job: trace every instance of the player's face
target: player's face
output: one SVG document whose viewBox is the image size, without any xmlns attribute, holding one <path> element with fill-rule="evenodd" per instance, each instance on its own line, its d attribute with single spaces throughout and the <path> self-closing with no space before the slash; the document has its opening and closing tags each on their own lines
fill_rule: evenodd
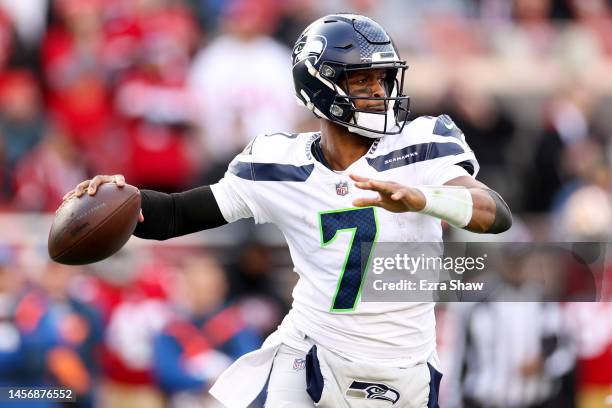
<svg viewBox="0 0 612 408">
<path fill-rule="evenodd" d="M 348 73 L 348 95 L 356 97 L 386 97 L 385 80 L 387 73 L 385 69 L 355 71 Z M 384 101 L 380 100 L 354 99 L 353 102 L 356 108 L 360 110 L 385 111 L 385 105 Z"/>
</svg>

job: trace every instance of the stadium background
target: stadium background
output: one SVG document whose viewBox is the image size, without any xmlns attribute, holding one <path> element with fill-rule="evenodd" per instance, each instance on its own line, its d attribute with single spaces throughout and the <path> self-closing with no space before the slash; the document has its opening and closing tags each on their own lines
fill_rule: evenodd
<svg viewBox="0 0 612 408">
<path fill-rule="evenodd" d="M 119 255 L 91 267 L 65 267 L 47 262 L 46 237 L 53 214 L 65 192 L 94 174 L 124 174 L 128 182 L 143 188 L 177 191 L 219 179 L 231 157 L 259 132 L 314 130 L 318 123 L 293 101 L 289 51 L 299 32 L 318 16 L 341 10 L 367 14 L 387 28 L 410 66 L 405 87 L 412 100 L 412 115 L 449 113 L 462 130 L 481 163 L 480 179 L 501 193 L 515 213 L 515 226 L 498 241 L 609 241 L 612 228 L 611 180 L 612 72 L 612 8 L 607 0 L 431 0 L 427 1 L 313 0 L 1 0 L 0 5 L 0 377 L 0 386 L 60 385 L 78 390 L 79 406 L 137 407 L 214 405 L 202 399 L 209 381 L 232 359 L 253 348 L 276 327 L 288 307 L 295 276 L 281 235 L 272 227 L 244 222 L 162 243 L 133 239 Z M 612 307 L 602 302 L 560 305 L 568 324 L 564 328 L 575 349 L 571 381 L 564 382 L 560 393 L 576 399 L 582 408 L 612 405 Z M 442 364 L 458 358 L 447 327 L 448 307 L 438 305 Z M 198 311 L 199 330 L 176 317 L 176 311 Z M 442 407 L 458 399 L 457 389 L 443 386 Z M 469 240 L 474 237 L 447 230 L 448 240 Z M 601 295 L 609 301 L 611 292 L 604 287 Z M 442 382 L 453 383 L 451 370 Z M 609 272 L 612 260 L 608 254 L 605 268 Z"/>
</svg>

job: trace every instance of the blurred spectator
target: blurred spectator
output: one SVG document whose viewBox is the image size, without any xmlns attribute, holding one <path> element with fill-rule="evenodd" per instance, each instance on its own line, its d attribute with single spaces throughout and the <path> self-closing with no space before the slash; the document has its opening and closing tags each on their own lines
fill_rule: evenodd
<svg viewBox="0 0 612 408">
<path fill-rule="evenodd" d="M 300 33 L 313 21 L 321 15 L 316 10 L 315 0 L 290 0 L 281 2 L 280 1 L 279 8 L 280 17 L 274 33 L 274 37 L 288 48 L 292 48 Z"/>
<path fill-rule="evenodd" d="M 99 363 L 97 357 L 97 349 L 102 336 L 102 326 L 99 314 L 94 308 L 86 304 L 70 293 L 70 286 L 78 269 L 53 263 L 49 263 L 45 271 L 32 271 L 28 274 L 36 284 L 24 293 L 15 309 L 15 321 L 22 334 L 23 342 L 23 359 L 20 363 L 23 386 L 41 386 L 45 384 L 68 388 L 75 391 L 77 399 L 76 406 L 83 407 L 93 407 L 95 386 L 97 381 Z"/>
<path fill-rule="evenodd" d="M 21 70 L 12 70 L 0 75 L 0 143 L 3 147 L 4 157 L 4 182 L 0 182 L 0 186 L 4 185 L 6 190 L 11 184 L 11 177 L 18 162 L 40 142 L 46 130 L 46 123 L 40 91 L 35 78 L 29 71 Z"/>
<path fill-rule="evenodd" d="M 591 303 L 585 302 L 566 304 L 565 311 L 567 321 L 577 345 L 578 357 L 577 368 L 578 406 L 582 408 L 596 408 L 610 405 L 610 386 L 612 382 L 612 371 L 610 367 L 612 363 L 612 303 L 608 302 Z"/>
<path fill-rule="evenodd" d="M 594 37 L 600 50 L 609 56 L 612 56 L 612 14 L 610 10 L 610 3 L 605 0 L 569 0 L 570 7 L 575 17 L 578 26 L 589 31 Z"/>
<path fill-rule="evenodd" d="M 612 201 L 609 192 L 596 185 L 586 185 L 577 188 L 571 192 L 564 203 L 555 215 L 557 222 L 553 223 L 553 230 L 551 236 L 570 241 L 582 241 L 607 242 L 612 236 L 612 231 L 610 231 L 610 225 L 612 225 Z"/>
<path fill-rule="evenodd" d="M 126 119 L 127 131 L 130 144 L 127 163 L 121 170 L 133 183 L 141 187 L 171 192 L 185 189 L 195 182 L 197 156 L 192 153 L 198 151 L 195 141 L 191 142 L 191 132 L 190 125 L 196 116 L 195 105 L 185 87 L 186 76 L 190 61 L 190 53 L 195 46 L 196 34 L 195 22 L 190 18 L 185 9 L 164 7 L 165 2 L 152 3 L 158 7 L 152 6 L 145 10 L 141 10 L 140 24 L 143 34 L 140 51 L 141 58 L 138 64 L 126 74 L 117 87 L 115 105 L 117 112 Z"/>
<path fill-rule="evenodd" d="M 563 184 L 576 180 L 581 174 L 580 170 L 583 165 L 598 160 L 591 154 L 592 149 L 582 150 L 590 155 L 586 157 L 574 155 L 571 147 L 581 146 L 588 147 L 587 141 L 591 136 L 590 122 L 591 106 L 590 96 L 587 91 L 574 84 L 552 100 L 546 107 L 544 112 L 545 116 L 544 129 L 538 140 L 531 166 L 526 175 L 525 183 L 526 191 L 526 210 L 534 212 L 543 212 L 551 209 L 555 195 L 560 189 Z"/>
<path fill-rule="evenodd" d="M 40 365 L 32 373 L 32 366 L 26 362 L 32 357 L 37 358 L 42 356 L 32 345 L 29 337 L 23 333 L 15 314 L 20 298 L 21 292 L 25 283 L 23 274 L 18 270 L 17 265 L 16 248 L 1 246 L 0 251 L 0 386 L 7 387 L 26 387 L 35 384 L 40 385 L 40 378 L 42 369 Z M 33 401 L 27 405 L 34 408 L 52 408 L 58 404 L 48 402 L 37 403 Z M 9 408 L 13 407 L 18 408 L 23 406 L 23 402 L 11 403 L 7 401 L 2 403 L 3 407 Z"/>
<path fill-rule="evenodd" d="M 268 36 L 278 17 L 275 1 L 235 0 L 227 4 L 223 18 L 224 34 L 214 40 L 196 55 L 190 73 L 189 84 L 190 90 L 197 99 L 201 109 L 200 120 L 201 141 L 205 150 L 206 161 L 209 165 L 207 181 L 214 182 L 223 174 L 229 160 L 260 132 L 272 133 L 293 128 L 297 111 L 291 74 L 290 51 Z"/>
<path fill-rule="evenodd" d="M 103 28 L 103 2 L 99 0 L 61 0 L 52 3 L 52 11 L 58 16 L 49 28 L 44 39 L 42 54 L 42 63 L 48 88 L 48 100 L 49 108 L 55 118 L 66 130 L 69 137 L 88 153 L 94 154 L 94 146 L 100 142 L 105 135 L 112 118 L 112 108 L 108 83 L 109 68 L 103 61 L 105 40 Z"/>
<path fill-rule="evenodd" d="M 250 242 L 243 246 L 235 261 L 229 268 L 230 296 L 239 305 L 245 318 L 247 325 L 264 337 L 272 333 L 277 327 L 288 310 L 288 306 L 280 291 L 279 283 L 274 280 L 272 275 L 273 269 L 273 255 L 270 248 L 260 243 Z"/>
<path fill-rule="evenodd" d="M 14 25 L 9 17 L 1 7 L 0 9 L 0 69 L 4 70 L 11 61 L 15 50 Z"/>
<path fill-rule="evenodd" d="M 178 274 L 177 288 L 174 299 L 177 314 L 166 326 L 162 333 L 156 337 L 154 345 L 154 365 L 155 375 L 162 389 L 167 392 L 170 398 L 170 407 L 210 407 L 213 399 L 205 393 L 218 376 L 237 358 L 261 346 L 261 340 L 247 325 L 243 319 L 240 308 L 226 303 L 227 283 L 223 269 L 211 255 L 198 255 L 187 259 L 184 267 Z"/>
<path fill-rule="evenodd" d="M 19 385 L 18 376 L 16 375 L 22 362 L 23 356 L 22 337 L 14 318 L 14 314 L 18 299 L 22 275 L 17 273 L 14 269 L 14 251 L 10 248 L 2 245 L 0 248 L 0 386 Z"/>
<path fill-rule="evenodd" d="M 0 139 L 0 211 L 4 210 L 5 204 L 8 200 L 9 193 L 12 192 L 10 174 L 7 170 L 8 165 L 7 167 L 4 151 L 3 139 Z"/>
<path fill-rule="evenodd" d="M 46 28 L 46 18 L 48 10 L 49 0 L 28 0 L 20 2 L 12 2 L 8 0 L 0 0 L 0 6 L 11 18 L 15 25 L 15 30 L 21 41 L 29 47 L 35 47 L 39 43 Z"/>
<path fill-rule="evenodd" d="M 169 280 L 171 270 L 165 262 L 153 259 L 152 255 L 143 259 L 150 259 L 145 265 L 140 261 L 141 257 L 123 255 L 120 260 L 113 262 L 112 258 L 95 267 L 101 277 L 111 273 L 110 279 L 100 279 L 96 289 L 96 302 L 103 311 L 107 324 L 103 347 L 102 363 L 104 371 L 104 383 L 102 388 L 101 403 L 103 407 L 123 408 L 140 407 L 155 408 L 164 406 L 163 397 L 153 378 L 153 339 L 162 328 L 170 316 L 170 311 L 167 303 Z"/>
<path fill-rule="evenodd" d="M 460 84 L 449 89 L 447 96 L 443 98 L 442 106 L 437 111 L 448 113 L 465 135 L 467 141 L 479 159 L 480 168 L 479 179 L 488 185 L 494 185 L 506 200 L 513 195 L 513 187 L 506 157 L 508 148 L 514 137 L 515 127 L 512 116 L 493 96 L 471 88 L 466 84 Z"/>
<path fill-rule="evenodd" d="M 550 18 L 552 11 L 552 0 L 516 0 L 512 2 L 513 8 L 512 12 L 514 24 L 502 26 L 499 30 L 493 32 L 492 44 L 499 54 L 513 58 L 528 58 L 541 59 L 553 55 L 557 34 Z"/>
<path fill-rule="evenodd" d="M 87 178 L 85 169 L 79 151 L 60 129 L 53 129 L 38 146 L 23 158 L 17 167 L 14 176 L 14 184 L 15 194 L 13 203 L 15 208 L 19 210 L 36 211 L 54 211 L 62 201 L 63 196 L 81 181 Z"/>
<path fill-rule="evenodd" d="M 0 0 L 0 72 L 8 67 L 15 68 L 24 68 L 39 72 L 40 69 L 38 53 L 39 49 L 39 40 L 38 36 L 42 34 L 43 26 L 28 25 L 25 20 L 29 18 L 36 20 L 41 17 L 44 17 L 45 12 L 44 7 L 30 13 L 24 12 L 27 7 L 21 7 L 25 2 L 11 2 L 7 0 Z"/>
<path fill-rule="evenodd" d="M 612 199 L 609 191 L 604 189 L 610 181 L 610 172 L 596 171 L 591 173 L 590 182 L 577 184 L 566 196 L 553 218 L 553 229 L 551 235 L 560 240 L 586 243 L 573 245 L 601 246 L 605 252 L 598 254 L 604 261 L 599 265 L 599 275 L 596 280 L 599 302 L 566 303 L 564 310 L 566 319 L 577 347 L 578 359 L 577 363 L 578 407 L 593 408 L 610 405 L 610 388 L 612 382 L 612 319 L 612 258 L 605 250 L 610 248 L 609 242 L 612 235 L 610 228 L 612 224 Z M 602 169 L 592 161 L 587 159 L 586 169 Z M 592 177 L 599 173 L 601 177 Z"/>
<path fill-rule="evenodd" d="M 582 155 L 581 168 L 589 171 L 583 171 L 581 180 L 567 186 L 560 196 L 559 204 L 552 216 L 552 225 L 549 239 L 572 243 L 582 255 L 578 262 L 565 262 L 567 269 L 575 276 L 579 267 L 588 268 L 594 276 L 598 301 L 608 301 L 612 300 L 610 285 L 612 281 L 612 262 L 606 260 L 606 246 L 612 236 L 612 197 L 609 190 L 605 189 L 611 181 L 609 172 L 600 160 L 602 152 L 596 149 L 596 154 L 589 157 L 598 159 L 590 160 L 588 155 Z"/>
<path fill-rule="evenodd" d="M 465 84 L 450 88 L 439 111 L 448 112 L 467 137 L 470 145 L 474 150 L 482 167 L 503 167 L 507 164 L 504 154 L 509 143 L 512 139 L 515 126 L 509 113 L 499 105 L 492 95 L 470 88 Z"/>
<path fill-rule="evenodd" d="M 185 0 L 185 3 L 192 9 L 192 13 L 195 17 L 197 21 L 204 40 L 217 34 L 219 29 L 219 20 L 224 8 L 227 4 L 227 0 Z"/>
<path fill-rule="evenodd" d="M 14 48 L 12 62 L 22 67 L 37 68 L 39 61 L 38 54 L 41 39 L 46 29 L 46 19 L 50 2 L 49 0 L 32 0 L 20 1 L 0 0 L 0 7 L 10 18 L 14 23 Z"/>
</svg>

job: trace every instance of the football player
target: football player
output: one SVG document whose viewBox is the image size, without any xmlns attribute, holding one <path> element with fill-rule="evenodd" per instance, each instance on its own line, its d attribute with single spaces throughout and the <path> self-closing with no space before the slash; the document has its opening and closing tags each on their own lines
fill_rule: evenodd
<svg viewBox="0 0 612 408">
<path fill-rule="evenodd" d="M 297 100 L 320 119 L 320 130 L 312 133 L 279 133 L 257 136 L 231 163 L 226 175 L 216 184 L 174 194 L 142 190 L 142 215 L 134 235 L 144 238 L 164 240 L 253 216 L 256 223 L 275 223 L 285 236 L 299 280 L 294 289 L 292 309 L 261 349 L 243 356 L 222 375 L 210 392 L 228 407 L 246 407 L 267 383 L 267 407 L 368 407 L 374 399 L 388 401 L 398 407 L 437 407 L 437 394 L 441 375 L 436 355 L 434 303 L 379 303 L 359 302 L 365 272 L 360 261 L 360 244 L 378 242 L 442 242 L 441 219 L 456 227 L 479 233 L 500 233 L 511 226 L 511 212 L 500 195 L 475 179 L 480 166 L 460 130 L 448 116 L 422 117 L 406 122 L 409 98 L 402 93 L 406 66 L 384 28 L 367 17 L 350 14 L 334 14 L 318 19 L 302 32 L 293 49 L 293 75 Z M 76 186 L 73 195 L 94 194 L 101 183 L 114 182 L 120 187 L 126 183 L 122 176 L 97 176 Z"/>
</svg>

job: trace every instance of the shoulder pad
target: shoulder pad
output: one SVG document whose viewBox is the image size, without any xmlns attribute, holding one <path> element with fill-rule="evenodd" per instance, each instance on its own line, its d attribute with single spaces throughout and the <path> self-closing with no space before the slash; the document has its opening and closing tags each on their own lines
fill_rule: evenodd
<svg viewBox="0 0 612 408">
<path fill-rule="evenodd" d="M 439 136 L 447 136 L 459 138 L 461 141 L 463 136 L 463 132 L 461 130 L 448 115 L 444 114 L 434 118 L 435 122 L 432 133 Z"/>
<path fill-rule="evenodd" d="M 450 127 L 457 129 L 460 135 L 462 133 L 454 124 L 447 115 L 441 115 L 449 118 L 440 120 L 441 116 L 437 117 L 429 116 L 420 116 L 406 123 L 401 135 L 386 137 L 383 144 L 390 149 L 395 149 L 407 146 L 425 143 L 430 143 L 432 140 L 432 136 L 444 136 L 439 134 L 445 130 L 445 137 L 450 131 Z M 441 122 L 447 120 L 454 125 L 452 126 L 446 121 L 446 126 Z M 460 141 L 460 136 L 457 136 Z"/>
<path fill-rule="evenodd" d="M 259 134 L 251 143 L 250 149 L 254 162 L 291 164 L 302 161 L 303 153 L 303 144 L 301 142 L 307 134 L 281 132 L 269 134 Z"/>
<path fill-rule="evenodd" d="M 308 179 L 314 167 L 305 153 L 306 139 L 313 137 L 311 133 L 277 133 L 268 135 L 260 134 L 249 143 L 242 153 L 237 156 L 230 164 L 228 171 L 241 178 L 253 181 L 304 181 Z"/>
</svg>

